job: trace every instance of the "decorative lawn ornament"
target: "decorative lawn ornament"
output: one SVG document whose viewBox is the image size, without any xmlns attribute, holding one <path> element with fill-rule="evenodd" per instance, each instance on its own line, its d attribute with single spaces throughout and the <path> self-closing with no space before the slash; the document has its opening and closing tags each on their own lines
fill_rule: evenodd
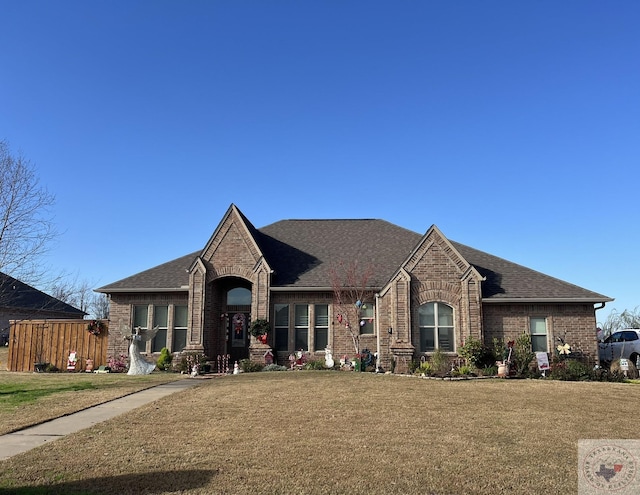
<svg viewBox="0 0 640 495">
<path fill-rule="evenodd" d="M 362 302 L 359 300 L 357 300 L 355 304 L 356 307 L 359 308 L 362 306 Z"/>
<path fill-rule="evenodd" d="M 557 350 L 560 355 L 567 355 L 571 353 L 571 349 L 569 344 L 567 343 L 563 343 L 565 344 L 559 345 L 557 346 Z"/>
<path fill-rule="evenodd" d="M 326 348 L 325 349 L 325 367 L 329 369 L 333 368 L 334 364 L 335 364 L 332 356 L 332 352 L 330 348 L 328 347 Z"/>
<path fill-rule="evenodd" d="M 246 320 L 245 314 L 241 313 L 236 313 L 233 317 L 232 322 L 235 333 L 238 337 L 242 336 Z"/>
<path fill-rule="evenodd" d="M 338 314 L 337 317 L 339 323 L 342 323 L 343 319 L 343 316 L 340 314 Z"/>
<path fill-rule="evenodd" d="M 87 331 L 93 335 L 98 336 L 106 329 L 106 325 L 102 321 L 98 320 L 92 320 L 88 325 L 87 327 Z"/>
<path fill-rule="evenodd" d="M 152 329 L 143 329 L 139 327 L 135 327 L 135 333 L 129 335 L 125 335 L 125 339 L 130 340 L 129 351 L 129 369 L 126 375 L 146 375 L 151 373 L 156 367 L 155 362 L 151 363 L 147 362 L 143 357 L 138 346 L 138 342 L 146 342 L 152 340 L 159 328 L 158 325 Z M 124 329 L 128 329 L 128 326 L 124 325 Z M 122 332 L 126 334 L 126 330 Z"/>
<path fill-rule="evenodd" d="M 67 370 L 70 371 L 75 371 L 76 368 L 76 364 L 78 360 L 76 351 L 71 351 L 69 357 L 68 356 Z"/>
<path fill-rule="evenodd" d="M 360 322 L 360 326 L 362 327 L 366 324 L 365 320 L 361 320 Z"/>
<path fill-rule="evenodd" d="M 194 378 L 199 375 L 199 366 L 196 362 L 192 368 L 192 370 L 190 374 L 191 377 Z"/>
</svg>

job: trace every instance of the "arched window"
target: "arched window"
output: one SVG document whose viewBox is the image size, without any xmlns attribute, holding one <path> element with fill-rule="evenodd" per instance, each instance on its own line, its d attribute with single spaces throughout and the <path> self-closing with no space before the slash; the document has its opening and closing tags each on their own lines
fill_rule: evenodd
<svg viewBox="0 0 640 495">
<path fill-rule="evenodd" d="M 455 352 L 455 335 L 453 311 L 452 307 L 443 303 L 433 302 L 422 304 L 419 308 L 420 348 L 420 352 L 431 352 L 437 349 L 446 352 Z"/>
<path fill-rule="evenodd" d="M 230 306 L 251 306 L 251 292 L 248 288 L 237 287 L 232 289 L 227 292 L 227 305 Z"/>
</svg>

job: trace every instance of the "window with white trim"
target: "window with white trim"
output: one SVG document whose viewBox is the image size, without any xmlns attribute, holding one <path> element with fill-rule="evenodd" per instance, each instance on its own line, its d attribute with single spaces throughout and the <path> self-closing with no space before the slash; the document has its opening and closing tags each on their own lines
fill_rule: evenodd
<svg viewBox="0 0 640 495">
<path fill-rule="evenodd" d="M 375 305 L 371 303 L 367 303 L 362 305 L 360 309 L 360 333 L 365 335 L 368 334 L 374 334 L 375 332 L 374 318 L 375 312 Z"/>
<path fill-rule="evenodd" d="M 314 351 L 324 351 L 328 345 L 329 326 L 328 305 L 326 304 L 318 304 L 314 306 Z"/>
<path fill-rule="evenodd" d="M 153 311 L 153 328 L 158 327 L 158 329 L 152 341 L 151 352 L 160 352 L 162 348 L 167 346 L 168 313 L 168 306 L 154 306 Z"/>
<path fill-rule="evenodd" d="M 295 350 L 299 350 L 308 351 L 309 333 L 309 306 L 296 304 L 294 310 L 295 308 L 294 326 L 295 324 Z"/>
<path fill-rule="evenodd" d="M 537 317 L 535 318 L 530 318 L 530 331 L 532 351 L 535 352 L 548 352 L 548 335 L 546 318 L 541 318 Z"/>
<path fill-rule="evenodd" d="M 289 331 L 289 304 L 274 304 L 274 327 L 275 337 L 274 350 L 279 351 L 288 351 Z"/>
<path fill-rule="evenodd" d="M 148 305 L 135 305 L 133 309 L 133 325 L 131 329 L 133 334 L 135 334 L 135 329 L 139 327 L 142 331 L 148 329 L 148 313 L 149 309 Z M 146 341 L 138 340 L 137 343 L 138 347 L 141 352 L 146 352 Z"/>
<path fill-rule="evenodd" d="M 446 352 L 455 352 L 455 334 L 453 308 L 447 304 L 436 302 L 431 302 L 423 304 L 419 308 L 420 350 L 420 352 L 431 352 L 437 349 Z"/>
<path fill-rule="evenodd" d="M 174 316 L 173 341 L 171 349 L 174 352 L 180 352 L 187 346 L 187 332 L 188 310 L 188 306 L 184 305 L 176 305 L 174 308 Z"/>
</svg>

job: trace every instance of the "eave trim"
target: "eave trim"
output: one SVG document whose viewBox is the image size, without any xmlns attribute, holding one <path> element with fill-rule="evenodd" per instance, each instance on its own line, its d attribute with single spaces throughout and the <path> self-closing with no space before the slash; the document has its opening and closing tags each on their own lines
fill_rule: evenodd
<svg viewBox="0 0 640 495">
<path fill-rule="evenodd" d="M 594 303 L 592 304 L 611 302 L 615 300 L 611 298 L 603 298 L 599 299 L 591 298 L 483 298 L 482 303 L 496 304 L 505 303 Z"/>
</svg>

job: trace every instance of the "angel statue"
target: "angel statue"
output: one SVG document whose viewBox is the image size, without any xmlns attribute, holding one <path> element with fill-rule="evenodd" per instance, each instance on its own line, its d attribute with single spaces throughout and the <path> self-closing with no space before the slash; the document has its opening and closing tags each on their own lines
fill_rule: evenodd
<svg viewBox="0 0 640 495">
<path fill-rule="evenodd" d="M 129 375 L 143 375 L 150 374 L 156 367 L 155 363 L 150 363 L 145 360 L 140 352 L 138 342 L 146 342 L 152 339 L 156 334 L 158 330 L 158 326 L 150 330 L 136 327 L 134 333 L 125 336 L 124 338 L 131 341 L 129 348 L 129 369 L 127 373 Z"/>
</svg>

